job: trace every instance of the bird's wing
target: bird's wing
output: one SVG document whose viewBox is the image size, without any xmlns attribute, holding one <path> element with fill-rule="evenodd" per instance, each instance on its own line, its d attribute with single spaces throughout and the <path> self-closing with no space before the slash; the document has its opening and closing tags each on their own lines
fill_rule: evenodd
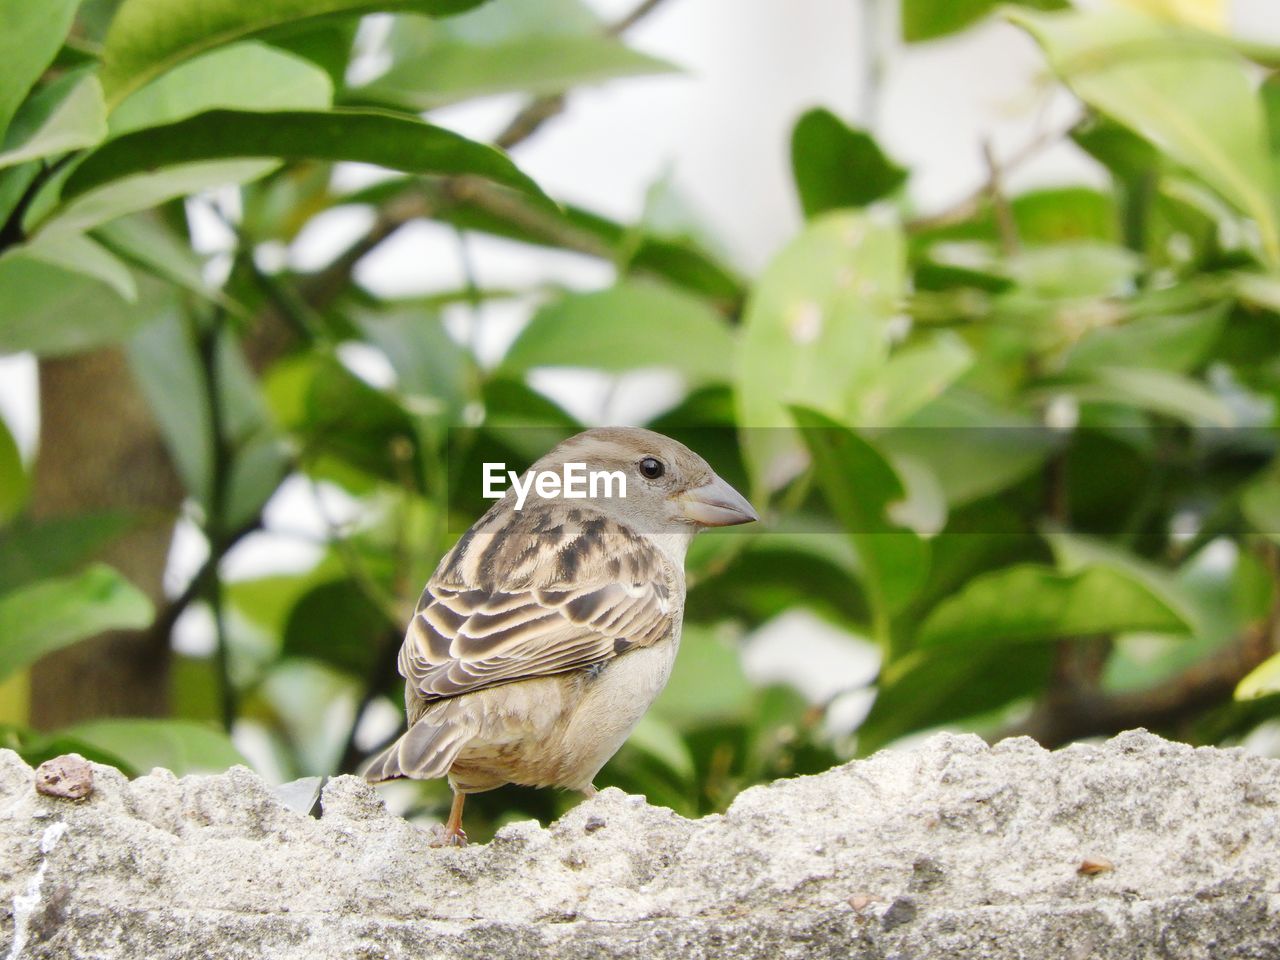
<svg viewBox="0 0 1280 960">
<path fill-rule="evenodd" d="M 565 672 L 599 663 L 634 648 L 654 644 L 670 633 L 673 617 L 666 562 L 660 551 L 648 540 L 607 519 L 571 509 L 563 516 L 546 511 L 494 514 L 481 520 L 445 557 L 423 593 L 401 649 L 398 668 L 421 704 L 509 682 Z"/>
</svg>

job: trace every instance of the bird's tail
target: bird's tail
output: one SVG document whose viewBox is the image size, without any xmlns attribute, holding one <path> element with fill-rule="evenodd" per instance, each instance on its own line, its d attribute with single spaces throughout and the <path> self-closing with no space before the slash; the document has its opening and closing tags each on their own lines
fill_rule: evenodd
<svg viewBox="0 0 1280 960">
<path fill-rule="evenodd" d="M 370 761 L 363 770 L 363 775 L 369 782 L 378 782 L 400 778 L 423 779 L 435 779 L 445 775 L 470 737 L 469 732 L 450 722 L 432 723 L 424 719 L 417 722 L 402 736 Z"/>
</svg>

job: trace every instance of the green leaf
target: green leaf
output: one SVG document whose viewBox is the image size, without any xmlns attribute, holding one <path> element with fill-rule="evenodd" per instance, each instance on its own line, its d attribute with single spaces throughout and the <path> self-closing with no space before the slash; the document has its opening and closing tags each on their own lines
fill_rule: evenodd
<svg viewBox="0 0 1280 960">
<path fill-rule="evenodd" d="M 0 0 L 0 74 L 0 135 L 4 134 L 19 105 L 55 57 L 71 26 L 79 0 Z"/>
<path fill-rule="evenodd" d="M 1182 614 L 1133 575 L 1108 566 L 1088 565 L 1068 574 L 1045 566 L 1027 564 L 1010 567 L 974 578 L 959 593 L 937 605 L 921 627 L 916 640 L 921 647 L 979 647 L 997 644 L 1041 642 L 1067 637 L 1145 630 L 1185 634 L 1191 627 Z"/>
<path fill-rule="evenodd" d="M 1274 654 L 1244 677 L 1237 686 L 1234 693 L 1234 700 L 1248 700 L 1280 692 L 1280 654 Z"/>
<path fill-rule="evenodd" d="M 1188 31 L 1170 23 L 1127 10 L 1110 8 L 1098 11 L 1046 14 L 1012 11 L 1009 18 L 1029 31 L 1045 50 L 1053 68 L 1082 100 L 1133 130 L 1200 177 L 1257 224 L 1266 262 L 1280 265 L 1280 240 L 1262 109 L 1248 63 L 1225 43 L 1216 43 L 1208 34 Z"/>
<path fill-rule="evenodd" d="M 1263 82 L 1259 90 L 1265 118 L 1266 128 L 1269 136 L 1267 145 L 1272 167 L 1274 189 L 1280 194 L 1280 76 L 1273 72 Z"/>
<path fill-rule="evenodd" d="M 22 197 L 34 181 L 39 171 L 39 164 L 32 162 L 21 166 L 0 171 L 0 219 L 7 220 L 13 212 Z"/>
<path fill-rule="evenodd" d="M 243 313 L 243 308 L 229 299 L 223 292 L 209 285 L 203 274 L 203 262 L 192 250 L 186 240 L 164 224 L 159 218 L 140 214 L 116 219 L 97 228 L 92 236 L 114 254 L 166 281 L 204 298 Z"/>
<path fill-rule="evenodd" d="M 862 391 L 879 373 L 889 354 L 889 322 L 900 311 L 905 282 L 904 242 L 897 224 L 860 213 L 840 211 L 818 217 L 765 268 L 746 305 L 735 381 L 737 410 L 756 500 L 765 500 L 766 491 L 779 483 L 779 467 L 799 452 L 799 444 L 786 431 L 759 429 L 792 426 L 788 404 L 807 406 L 843 421 L 855 411 Z"/>
<path fill-rule="evenodd" d="M 224 771 L 230 767 L 248 764 L 224 733 L 201 724 L 183 720 L 111 719 L 83 723 L 58 730 L 57 736 L 71 738 L 119 758 L 131 768 L 128 772 L 146 773 L 158 767 L 183 775 Z"/>
<path fill-rule="evenodd" d="M 282 656 L 311 658 L 360 677 L 368 675 L 379 646 L 377 640 L 391 629 L 382 612 L 353 581 L 342 579 L 319 583 L 302 595 L 290 611 L 283 632 Z"/>
<path fill-rule="evenodd" d="M 547 397 L 537 392 L 521 381 L 503 377 L 493 377 L 482 384 L 482 401 L 486 412 L 485 427 L 490 430 L 505 430 L 503 439 L 513 439 L 519 442 L 523 437 L 540 435 L 545 430 L 558 431 L 559 437 L 568 437 L 584 427 L 570 414 Z M 540 449 L 524 449 L 531 463 L 547 451 L 544 447 Z"/>
<path fill-rule="evenodd" d="M 137 522 L 135 517 L 125 512 L 94 512 L 36 520 L 21 518 L 0 531 L 0 593 L 27 582 L 69 574 L 108 544 L 130 529 Z"/>
<path fill-rule="evenodd" d="M 536 367 L 587 367 L 613 372 L 658 366 L 676 369 L 692 384 L 729 379 L 730 359 L 734 345 L 730 330 L 720 316 L 702 300 L 669 287 L 646 283 L 624 282 L 606 290 L 565 295 L 540 309 L 509 350 L 499 369 L 506 374 L 519 374 Z"/>
<path fill-rule="evenodd" d="M 275 364 L 264 385 L 265 398 L 276 421 L 302 443 L 301 458 L 312 475 L 334 479 L 352 489 L 360 489 L 376 477 L 402 485 L 405 475 L 422 476 L 418 444 L 415 439 L 417 422 L 395 398 L 359 379 L 331 355 L 312 353 L 290 358 Z M 408 461 L 399 451 L 407 448 L 413 451 Z"/>
<path fill-rule="evenodd" d="M 1016 282 L 1039 301 L 1048 300 L 1108 297 L 1122 295 L 1129 290 L 1141 263 L 1136 255 L 1123 247 L 1085 240 L 1023 250 L 1008 260 L 1009 273 Z"/>
<path fill-rule="evenodd" d="M 424 411 L 438 405 L 443 419 L 452 424 L 457 423 L 465 404 L 471 399 L 478 373 L 475 360 L 466 350 L 449 336 L 439 316 L 414 306 L 391 303 L 373 309 L 354 307 L 351 311 L 352 318 L 368 342 L 379 348 L 391 363 L 397 375 L 396 391 L 406 408 Z"/>
<path fill-rule="evenodd" d="M 289 616 L 297 602 L 316 585 L 339 576 L 344 572 L 341 562 L 335 559 L 333 551 L 329 551 L 315 568 L 302 574 L 275 574 L 251 580 L 236 580 L 226 584 L 226 597 L 236 615 L 254 628 L 272 637 L 283 637 Z"/>
<path fill-rule="evenodd" d="M 306 22 L 299 26 L 275 32 L 270 41 L 272 45 L 315 63 L 327 73 L 335 89 L 343 87 L 361 21 L 360 17 L 348 16 Z"/>
<path fill-rule="evenodd" d="M 671 63 L 631 49 L 610 37 L 532 37 L 515 43 L 473 48 L 455 44 L 440 45 L 422 59 L 400 63 L 372 83 L 353 92 L 359 99 L 418 112 L 473 97 L 515 91 L 538 95 L 555 95 L 574 88 L 598 84 L 615 78 L 673 73 L 676 69 Z"/>
<path fill-rule="evenodd" d="M 810 218 L 832 209 L 865 206 L 889 194 L 905 182 L 908 171 L 889 160 L 869 133 L 848 126 L 836 115 L 825 109 L 813 109 L 804 114 L 793 129 L 791 141 L 791 155 L 793 174 L 805 216 Z"/>
<path fill-rule="evenodd" d="M 877 641 L 888 646 L 890 619 L 907 603 L 928 576 L 928 544 L 913 533 L 889 521 L 889 508 L 906 497 L 904 485 L 883 455 L 859 435 L 835 421 L 815 411 L 794 407 L 792 413 L 813 459 L 817 479 L 830 508 L 853 541 L 861 562 L 873 614 L 873 628 Z"/>
<path fill-rule="evenodd" d="M 990 13 L 1000 0 L 903 0 L 901 14 L 903 39 L 909 43 L 930 40 L 960 31 Z"/>
<path fill-rule="evenodd" d="M 476 5 L 480 0 L 296 0 L 188 0 L 179 4 L 168 0 L 125 0 L 114 16 L 104 45 L 102 76 L 109 106 L 116 106 L 132 93 L 182 62 L 207 51 L 282 26 L 317 17 L 391 10 L 412 10 L 438 15 L 460 12 Z"/>
<path fill-rule="evenodd" d="M 1280 544 L 1280 475 L 1273 469 L 1246 485 L 1241 494 L 1241 509 L 1245 518 L 1253 529 Z"/>
<path fill-rule="evenodd" d="M 653 714 L 680 727 L 719 719 L 745 717 L 753 697 L 753 690 L 742 669 L 740 651 L 712 629 L 689 624 L 684 630 L 676 664 L 667 685 L 654 703 Z"/>
<path fill-rule="evenodd" d="M 1280 313 L 1280 274 L 1271 273 L 1267 274 L 1249 271 L 1242 271 L 1231 275 L 1231 291 L 1248 304 L 1262 307 L 1272 312 Z"/>
<path fill-rule="evenodd" d="M 392 64 L 384 74 L 352 92 L 357 98 L 414 111 L 422 111 L 470 97 L 513 91 L 546 96 L 619 77 L 669 72 L 674 69 L 669 63 L 633 50 L 607 34 L 604 26 L 576 0 L 544 0 L 534 6 L 522 0 L 492 0 L 471 13 L 442 23 L 408 15 L 396 18 L 391 34 Z"/>
<path fill-rule="evenodd" d="M 60 226 L 85 223 L 76 208 L 104 189 L 119 189 L 120 181 L 158 181 L 155 170 L 176 166 L 181 169 L 215 160 L 258 158 L 365 162 L 417 174 L 480 176 L 549 203 L 538 187 L 498 150 L 412 118 L 374 110 L 294 111 L 253 112 L 214 110 L 169 125 L 137 131 L 111 141 L 89 155 L 69 177 L 63 189 L 63 201 L 70 206 L 59 218 Z M 175 185 L 167 184 L 153 188 L 150 205 L 192 190 L 188 184 L 175 194 Z M 104 222 L 96 212 L 89 222 Z M 136 200 L 129 201 L 133 209 L 139 209 Z"/>
<path fill-rule="evenodd" d="M 1020 195 L 1012 200 L 1010 206 L 1020 241 L 1027 245 L 1043 245 L 1092 241 L 1114 245 L 1120 242 L 1120 217 L 1115 199 L 1111 194 L 1083 187 L 1066 187 L 1038 190 Z"/>
<path fill-rule="evenodd" d="M 111 134 L 116 137 L 137 129 L 166 125 L 217 108 L 261 112 L 280 110 L 320 110 L 332 105 L 333 86 L 328 74 L 308 61 L 259 42 L 246 42 L 215 50 L 181 65 L 135 93 L 114 110 L 110 118 Z"/>
<path fill-rule="evenodd" d="M 1183 375 L 1152 368 L 1107 366 L 1092 368 L 1078 374 L 1044 382 L 1034 393 L 1064 392 L 1084 403 L 1094 402 L 1130 406 L 1173 417 L 1195 426 L 1229 427 L 1235 425 L 1235 415 L 1227 403 L 1199 382 Z"/>
<path fill-rule="evenodd" d="M 28 233 L 79 232 L 91 229 L 121 216 L 149 209 L 170 200 L 227 184 L 244 183 L 263 176 L 277 168 L 280 161 L 251 160 L 196 163 L 126 175 L 98 189 L 91 190 L 71 203 L 57 208 L 35 208 L 23 223 Z M 144 136 L 150 131 L 141 131 L 138 135 Z"/>
<path fill-rule="evenodd" d="M 116 629 L 140 629 L 150 623 L 154 613 L 150 599 L 110 567 L 96 563 L 77 575 L 41 581 L 12 590 L 0 596 L 0 679 L 35 662 L 43 655 L 104 631 Z"/>
<path fill-rule="evenodd" d="M 208 510 L 212 491 L 212 428 L 203 367 L 191 336 L 181 317 L 170 316 L 141 330 L 126 346 L 130 367 L 150 407 L 188 492 Z M 219 518 L 228 530 L 248 520 L 273 492 L 286 467 L 256 382 L 234 336 L 226 332 L 219 338 L 215 359 L 224 443 L 232 460 L 223 517 Z"/>
<path fill-rule="evenodd" d="M 894 461 L 913 460 L 927 465 L 939 484 L 948 504 L 953 507 L 992 495 L 1025 478 L 1042 464 L 1055 443 L 1053 435 L 1027 416 L 998 408 L 969 391 L 954 388 L 923 408 L 897 428 L 877 432 L 876 440 Z"/>
<path fill-rule="evenodd" d="M 397 18 L 391 31 L 388 43 L 389 51 L 395 60 L 405 59 L 421 51 L 425 39 L 446 40 L 462 44 L 489 45 L 506 43 L 530 36 L 562 36 L 586 35 L 602 31 L 604 26 L 597 15 L 581 0 L 539 0 L 536 4 L 520 0 L 490 0 L 457 17 L 435 20 L 413 15 Z"/>
<path fill-rule="evenodd" d="M 1161 155 L 1150 143 L 1123 126 L 1102 115 L 1094 115 L 1085 118 L 1082 123 L 1072 130 L 1071 137 L 1079 147 L 1109 170 L 1120 184 L 1127 184 L 1160 172 L 1162 165 Z"/>
<path fill-rule="evenodd" d="M 5 316 L 0 325 L 0 353 L 30 351 L 45 356 L 71 353 L 119 341 L 155 318 L 157 306 L 143 297 L 140 303 L 130 304 L 105 283 L 42 261 L 21 249 L 0 257 L 0 290 L 4 290 Z"/>
<path fill-rule="evenodd" d="M 168 316 L 140 331 L 127 343 L 127 354 L 131 370 L 141 392 L 146 399 L 188 495 L 207 509 L 211 487 L 212 453 L 208 408 L 202 386 L 204 379 L 197 354 L 181 319 L 176 314 Z"/>
<path fill-rule="evenodd" d="M 936 39 L 962 30 L 986 16 L 999 4 L 1001 0 L 903 0 L 901 11 L 903 39 L 909 43 Z M 1012 0 L 1019 5 L 1040 9 L 1057 9 L 1067 6 L 1067 0 Z"/>
<path fill-rule="evenodd" d="M 858 753 L 865 755 L 906 734 L 959 721 L 998 709 L 1016 699 L 1040 693 L 1050 676 L 1053 654 L 1051 645 L 1025 645 L 1006 647 L 933 648 L 915 651 L 883 669 L 872 709 L 857 732 Z"/>
<path fill-rule="evenodd" d="M 1136 317 L 1120 325 L 1092 330 L 1072 348 L 1065 361 L 1065 370 L 1072 371 L 1112 366 L 1117 357 L 1123 357 L 1128 365 L 1185 374 L 1199 365 L 1219 338 L 1231 306 L 1226 301 L 1189 313 Z"/>
<path fill-rule="evenodd" d="M 691 546 L 687 562 L 689 580 L 698 584 L 688 594 L 685 612 L 685 622 L 717 623 L 729 618 L 759 624 L 795 607 L 804 607 L 835 623 L 857 626 L 868 622 L 870 612 L 858 576 L 859 563 L 852 541 L 846 537 L 805 533 L 790 534 L 771 531 L 769 536 L 751 540 L 747 548 L 716 548 L 714 538 L 697 538 Z M 839 533 L 833 524 L 830 533 Z M 712 556 L 701 558 L 709 550 Z"/>
<path fill-rule="evenodd" d="M 1191 598 L 1172 573 L 1146 561 L 1132 553 L 1103 540 L 1059 531 L 1050 531 L 1043 534 L 1053 551 L 1058 568 L 1065 573 L 1078 573 L 1090 567 L 1103 567 L 1111 569 L 1140 584 L 1178 617 L 1186 627 L 1199 633 L 1206 628 Z"/>
<path fill-rule="evenodd" d="M 79 80 L 42 116 L 34 130 L 19 143 L 10 146 L 10 139 L 6 138 L 5 143 L 8 149 L 0 153 L 0 169 L 29 161 L 94 145 L 104 139 L 107 133 L 105 109 L 100 84 L 95 76 L 89 75 Z"/>
<path fill-rule="evenodd" d="M 0 745 L 18 753 L 28 765 L 34 768 L 48 760 L 71 753 L 78 753 L 88 761 L 116 767 L 129 776 L 136 775 L 140 772 L 134 769 L 121 758 L 88 743 L 65 736 L 57 732 L 44 735 L 23 727 L 0 724 Z"/>
<path fill-rule="evenodd" d="M 29 487 L 29 478 L 24 468 L 18 448 L 6 423 L 0 417 L 0 526 L 4 525 L 19 511 L 26 499 Z"/>
<path fill-rule="evenodd" d="M 906 347 L 892 355 L 884 366 L 867 383 L 858 399 L 858 408 L 852 422 L 868 426 L 892 426 L 898 424 L 938 397 L 974 364 L 973 350 L 956 334 L 942 333 Z"/>
<path fill-rule="evenodd" d="M 1173 587 L 1179 604 L 1192 612 L 1189 620 L 1194 628 L 1191 636 L 1148 633 L 1121 634 L 1116 639 L 1100 680 L 1104 691 L 1127 693 L 1165 683 L 1220 656 L 1228 655 L 1243 635 L 1265 620 L 1272 605 L 1273 579 L 1266 567 L 1252 552 L 1223 551 L 1224 541 L 1216 540 L 1194 554 L 1174 572 L 1158 567 L 1152 571 L 1162 587 Z M 1090 541 L 1089 548 L 1108 547 L 1104 542 Z"/>
<path fill-rule="evenodd" d="M 426 194 L 437 219 L 466 230 L 480 231 L 522 242 L 556 248 L 599 249 L 601 255 L 623 263 L 629 276 L 655 277 L 707 298 L 725 313 L 736 314 L 743 296 L 743 282 L 736 272 L 687 236 L 652 235 L 580 207 L 569 205 L 551 212 L 511 195 L 501 205 L 478 202 L 455 191 L 448 194 L 429 183 L 413 183 L 401 177 L 346 195 L 343 201 L 354 204 L 383 204 L 408 191 Z"/>
<path fill-rule="evenodd" d="M 137 302 L 138 291 L 136 282 L 128 267 L 110 252 L 92 239 L 82 234 L 68 233 L 67 234 L 41 235 L 30 243 L 20 248 L 21 252 L 32 259 L 98 280 L 108 285 L 123 299 L 131 303 Z"/>
<path fill-rule="evenodd" d="M 661 719 L 653 712 L 648 712 L 641 718 L 626 740 L 627 748 L 640 750 L 664 764 L 684 782 L 692 782 L 695 777 L 695 764 L 688 745 L 682 737 L 675 726 Z"/>
</svg>

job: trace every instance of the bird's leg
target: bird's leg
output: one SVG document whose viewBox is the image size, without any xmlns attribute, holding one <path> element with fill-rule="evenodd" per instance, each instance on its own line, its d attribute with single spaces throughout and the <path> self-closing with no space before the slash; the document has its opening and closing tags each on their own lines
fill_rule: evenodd
<svg viewBox="0 0 1280 960">
<path fill-rule="evenodd" d="M 589 799 L 597 795 L 598 791 L 594 784 L 589 784 L 581 791 L 585 798 Z"/>
<path fill-rule="evenodd" d="M 444 825 L 435 827 L 432 846 L 466 846 L 467 838 L 462 828 L 462 819 L 465 797 L 464 793 L 454 792 L 450 813 L 448 819 Z"/>
</svg>

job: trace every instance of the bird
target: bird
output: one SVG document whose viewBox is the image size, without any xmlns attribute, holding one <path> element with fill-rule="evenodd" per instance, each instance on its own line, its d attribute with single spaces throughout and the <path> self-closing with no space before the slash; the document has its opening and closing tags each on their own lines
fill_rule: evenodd
<svg viewBox="0 0 1280 960">
<path fill-rule="evenodd" d="M 586 430 L 561 442 L 533 464 L 442 558 L 421 594 L 397 659 L 404 680 L 408 730 L 363 768 L 367 781 L 448 778 L 453 797 L 448 819 L 434 834 L 436 845 L 465 845 L 462 810 L 467 796 L 511 784 L 565 789 L 595 795 L 594 777 L 619 748 L 668 682 L 679 646 L 685 600 L 684 558 L 692 537 L 703 529 L 758 521 L 752 505 L 691 449 L 665 435 L 641 428 L 609 427 Z M 563 474 L 568 464 L 626 479 L 585 498 L 540 495 L 555 485 L 528 486 L 541 473 Z M 528 498 L 519 498 L 516 487 L 522 482 Z"/>
</svg>

